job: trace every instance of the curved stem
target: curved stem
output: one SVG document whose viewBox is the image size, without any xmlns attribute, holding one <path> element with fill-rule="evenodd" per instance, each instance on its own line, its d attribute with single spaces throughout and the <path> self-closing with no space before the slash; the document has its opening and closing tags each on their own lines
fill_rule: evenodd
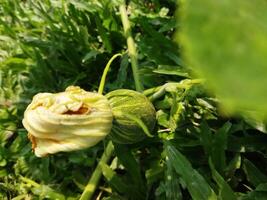
<svg viewBox="0 0 267 200">
<path fill-rule="evenodd" d="M 98 91 L 99 94 L 102 94 L 104 89 L 106 77 L 111 64 L 117 57 L 122 56 L 122 54 L 118 53 L 112 56 L 112 57 L 108 62 L 103 72 L 100 83 Z"/>
<path fill-rule="evenodd" d="M 90 200 L 92 197 L 96 189 L 101 177 L 102 173 L 101 166 L 100 167 L 99 163 L 107 163 L 110 159 L 114 150 L 113 144 L 110 140 L 97 166 L 92 175 L 83 192 L 79 200 Z M 123 55 L 119 53 L 114 55 L 113 55 L 111 59 L 110 59 L 105 67 L 105 68 L 102 75 L 98 91 L 99 94 L 102 94 L 104 89 L 106 77 L 111 64 L 117 57 L 121 56 Z"/>
<path fill-rule="evenodd" d="M 137 91 L 141 92 L 143 91 L 143 87 L 139 76 L 138 69 L 137 54 L 134 41 L 131 35 L 130 23 L 129 22 L 124 2 L 120 7 L 120 11 L 123 27 L 127 41 L 127 45 L 131 62 L 132 70 L 136 88 Z M 102 173 L 101 167 L 100 164 L 98 164 L 92 175 L 81 196 L 79 200 L 90 200 L 92 197 L 100 180 Z M 121 54 L 115 54 L 109 61 L 106 66 L 103 73 L 99 87 L 98 93 L 101 94 L 103 93 L 106 77 L 107 74 L 110 66 L 113 60 L 119 56 L 121 56 Z M 107 163 L 110 159 L 114 150 L 114 147 L 111 141 L 109 141 L 108 145 L 103 154 L 99 162 L 100 163 Z"/>
<path fill-rule="evenodd" d="M 98 184 L 100 180 L 100 178 L 102 174 L 101 165 L 100 167 L 99 163 L 105 163 L 109 162 L 110 159 L 114 150 L 114 147 L 111 141 L 110 140 L 104 152 L 101 157 L 101 158 L 98 163 L 98 164 L 91 177 L 82 194 L 79 200 L 88 200 L 92 199 L 94 192 L 95 191 Z"/>
<path fill-rule="evenodd" d="M 122 3 L 119 8 L 122 22 L 124 31 L 126 37 L 129 54 L 131 61 L 131 65 L 133 73 L 136 89 L 137 91 L 142 92 L 143 90 L 143 86 L 140 80 L 140 77 L 138 72 L 138 68 L 137 53 L 135 45 L 133 38 L 131 34 L 131 30 L 130 23 L 128 19 L 126 8 L 124 3 Z"/>
</svg>

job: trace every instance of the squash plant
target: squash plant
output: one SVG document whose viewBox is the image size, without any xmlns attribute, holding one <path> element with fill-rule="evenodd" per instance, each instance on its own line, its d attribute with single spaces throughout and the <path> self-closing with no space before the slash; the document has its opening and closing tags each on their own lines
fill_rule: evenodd
<svg viewBox="0 0 267 200">
<path fill-rule="evenodd" d="M 24 115 L 23 124 L 28 132 L 28 137 L 32 144 L 32 148 L 36 156 L 41 157 L 63 151 L 69 151 L 78 150 L 93 146 L 104 138 L 111 131 L 110 137 L 113 142 L 125 144 L 138 142 L 144 139 L 145 135 L 152 137 L 150 133 L 154 129 L 156 121 L 156 113 L 155 109 L 146 96 L 138 92 L 124 89 L 116 90 L 108 93 L 105 98 L 102 94 L 104 87 L 106 76 L 112 61 L 121 54 L 115 54 L 107 64 L 101 79 L 98 94 L 87 92 L 76 86 L 70 86 L 63 92 L 54 94 L 48 93 L 40 93 L 35 95 L 31 103 L 27 108 Z M 136 60 L 136 53 L 132 36 L 128 33 L 127 38 L 131 57 L 133 73 L 135 80 L 137 89 L 141 89 L 141 84 L 138 79 L 138 72 Z M 96 169 L 82 195 L 80 199 L 91 199 L 100 175 L 99 168 Z M 129 23 L 124 4 L 120 6 L 121 15 L 125 31 L 129 31 Z M 113 150 L 112 143 L 110 142 L 100 162 L 102 165 L 109 160 Z"/>
<path fill-rule="evenodd" d="M 211 79 L 203 73 L 203 79 L 196 79 L 193 71 L 210 68 L 214 63 L 224 67 L 226 62 L 231 64 L 233 60 L 227 59 L 222 62 L 214 59 L 215 50 L 207 53 L 207 46 L 218 47 L 215 41 L 223 39 L 233 31 L 238 35 L 250 36 L 249 32 L 264 34 L 259 27 L 262 23 L 251 23 L 264 18 L 264 5 L 257 9 L 260 4 L 243 1 L 201 1 L 201 6 L 195 1 L 179 1 L 178 8 L 183 8 L 181 2 L 187 3 L 189 18 L 185 21 L 174 16 L 176 0 L 166 0 L 127 1 L 127 11 L 120 0 L 86 1 L 65 1 L 1 0 L 0 16 L 0 87 L 0 199 L 57 199 L 61 200 L 94 199 L 110 200 L 115 199 L 130 200 L 205 199 L 267 199 L 266 190 L 266 134 L 262 134 L 264 127 L 258 122 L 252 126 L 240 116 L 230 117 L 220 113 L 222 98 L 207 93 L 206 86 L 214 79 L 220 83 L 218 87 L 225 87 L 220 81 L 224 78 L 232 78 L 218 73 Z M 38 107 L 59 112 L 58 119 L 64 122 L 64 127 L 47 118 L 45 124 L 60 130 L 69 126 L 68 135 L 54 134 L 62 138 L 62 145 L 67 144 L 67 138 L 77 138 L 72 133 L 80 134 L 70 149 L 54 149 L 51 155 L 40 154 L 41 158 L 35 156 L 25 130 L 21 123 L 26 105 L 30 104 L 33 94 L 49 92 Z M 78 100 L 83 94 L 88 97 L 96 96 L 106 109 L 107 119 L 103 127 L 97 126 L 95 130 L 103 136 L 96 137 L 99 142 L 94 145 L 89 134 L 85 135 L 87 143 L 78 142 L 84 132 L 73 124 L 75 118 L 90 117 L 88 104 L 93 105 L 92 99 L 84 99 L 84 105 Z M 225 28 L 215 20 L 239 24 L 241 20 L 226 13 L 241 15 L 247 19 L 241 22 L 247 25 L 242 27 L 243 33 L 234 28 L 227 29 L 228 34 L 215 35 L 213 31 L 219 31 Z M 175 29 L 186 34 L 187 38 L 177 44 L 172 40 Z M 25 124 L 32 123 L 28 113 L 35 111 L 31 105 L 25 114 Z M 216 7 L 216 14 L 208 5 L 225 5 L 225 13 L 221 14 L 221 7 Z M 226 85 L 230 94 L 237 87 L 230 80 Z M 122 104 L 117 104 L 122 98 L 132 103 L 123 108 Z M 215 58 L 228 57 L 222 56 L 224 47 L 230 43 L 226 42 L 219 47 L 221 54 Z M 113 67 L 104 69 L 105 64 L 114 55 L 111 60 Z M 136 103 L 140 116 L 134 114 L 132 107 Z M 37 136 L 42 136 L 41 126 L 37 126 Z M 103 69 L 109 76 L 100 80 Z M 187 57 L 186 63 L 180 55 L 181 50 Z M 259 17 L 251 17 L 254 8 Z M 63 115 L 69 120 L 68 126 L 63 119 Z M 63 92 L 71 84 L 81 88 L 72 87 Z M 144 116 L 151 115 L 151 122 Z M 204 15 L 210 20 L 201 20 Z M 70 104 L 65 106 L 66 100 L 70 100 Z M 54 144 L 61 146 L 58 139 Z M 187 27 L 194 27 L 191 33 Z M 264 48 L 264 43 L 258 42 L 260 46 Z M 101 123 L 100 117 L 94 121 Z M 220 67 L 221 72 L 228 68 Z M 252 28 L 246 33 L 248 25 Z M 63 93 L 69 96 L 65 100 Z M 146 113 L 144 107 L 151 111 Z M 229 73 L 234 76 L 240 73 Z M 46 145 L 43 150 L 49 151 Z M 114 60 L 118 55 L 122 58 Z M 245 41 L 245 36 L 239 41 Z M 193 48 L 193 54 L 188 48 Z M 246 58 L 255 55 L 251 53 Z M 65 153 L 60 150 L 70 150 Z M 244 64 L 251 63 L 244 60 Z"/>
</svg>

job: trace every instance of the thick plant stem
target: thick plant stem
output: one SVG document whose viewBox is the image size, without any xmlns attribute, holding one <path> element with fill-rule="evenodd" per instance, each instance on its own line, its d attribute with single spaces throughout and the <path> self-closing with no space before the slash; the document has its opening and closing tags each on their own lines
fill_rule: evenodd
<svg viewBox="0 0 267 200">
<path fill-rule="evenodd" d="M 99 162 L 84 190 L 79 200 L 88 200 L 92 199 L 94 193 L 97 187 L 101 177 L 102 173 L 101 167 L 99 163 L 105 163 L 109 162 L 110 159 L 114 150 L 114 147 L 111 141 L 110 140 Z M 102 75 L 98 91 L 99 94 L 102 94 L 104 89 L 106 77 L 111 64 L 115 58 L 122 55 L 118 53 L 114 55 L 113 56 L 109 61 L 106 66 Z"/>
<path fill-rule="evenodd" d="M 137 91 L 141 92 L 143 91 L 143 87 L 139 76 L 138 69 L 137 54 L 134 41 L 131 35 L 130 22 L 129 22 L 125 6 L 126 5 L 122 4 L 119 9 L 120 9 L 120 12 L 124 31 L 127 41 L 127 45 L 131 62 L 131 63 L 135 85 Z M 100 164 L 98 164 L 90 179 L 83 192 L 79 200 L 89 200 L 92 198 L 95 191 L 100 180 L 102 173 L 101 167 Z M 110 159 L 114 150 L 114 146 L 110 140 L 100 160 L 99 163 L 107 163 Z M 104 87 L 106 76 L 109 69 L 110 65 L 115 58 L 119 56 L 121 56 L 121 54 L 115 54 L 110 60 L 106 66 L 103 73 L 100 84 L 98 92 L 100 94 L 102 94 Z"/>
<path fill-rule="evenodd" d="M 131 62 L 132 69 L 135 83 L 136 89 L 137 91 L 142 92 L 143 90 L 143 88 L 138 71 L 137 50 L 136 52 L 136 49 L 135 44 L 133 38 L 131 34 L 131 30 L 130 23 L 128 19 L 126 8 L 124 3 L 121 4 L 119 8 L 122 22 L 125 35 L 127 41 L 127 45 Z"/>
<path fill-rule="evenodd" d="M 101 166 L 98 164 L 91 177 L 82 194 L 79 200 L 88 200 L 92 199 L 94 192 L 96 189 L 101 177 L 102 173 Z M 105 163 L 109 162 L 110 159 L 114 150 L 114 147 L 111 141 L 110 141 L 107 146 L 99 162 L 97 163 Z"/>
</svg>

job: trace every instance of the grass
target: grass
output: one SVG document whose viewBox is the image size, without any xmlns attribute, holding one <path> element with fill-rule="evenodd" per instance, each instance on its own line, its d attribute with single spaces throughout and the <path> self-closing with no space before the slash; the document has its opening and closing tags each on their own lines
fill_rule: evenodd
<svg viewBox="0 0 267 200">
<path fill-rule="evenodd" d="M 114 151 L 111 157 L 111 163 L 99 163 L 103 175 L 98 184 L 93 199 L 113 200 L 118 199 L 146 200 L 185 199 L 267 199 L 267 177 L 266 136 L 260 127 L 250 124 L 240 116 L 231 117 L 223 115 L 219 112 L 220 101 L 205 90 L 205 82 L 194 77 L 192 69 L 188 68 L 180 55 L 180 46 L 173 41 L 175 30 L 179 29 L 179 22 L 174 15 L 177 6 L 174 0 L 162 1 L 158 0 L 148 1 L 133 0 L 128 2 L 127 9 L 133 39 L 136 45 L 138 70 L 144 93 L 154 105 L 157 111 L 157 125 L 153 133 L 154 137 L 129 145 L 114 144 Z M 96 167 L 108 143 L 108 139 L 89 149 L 67 153 L 59 153 L 42 159 L 35 157 L 31 150 L 26 131 L 21 124 L 24 110 L 34 94 L 41 92 L 56 92 L 64 90 L 68 85 L 78 85 L 89 91 L 97 91 L 104 68 L 113 55 L 118 54 L 123 56 L 114 60 L 108 74 L 105 87 L 100 89 L 104 93 L 121 88 L 136 89 L 130 61 L 131 51 L 127 42 L 120 13 L 121 1 L 17 1 L 2 0 L 0 11 L 0 99 L 0 199 L 79 199 Z"/>
</svg>

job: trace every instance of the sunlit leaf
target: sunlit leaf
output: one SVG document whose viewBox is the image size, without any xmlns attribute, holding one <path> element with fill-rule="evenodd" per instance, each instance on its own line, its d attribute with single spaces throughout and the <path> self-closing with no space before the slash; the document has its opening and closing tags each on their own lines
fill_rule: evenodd
<svg viewBox="0 0 267 200">
<path fill-rule="evenodd" d="M 179 40 L 182 44 L 184 50 L 184 54 L 190 66 L 196 71 L 198 75 L 206 79 L 209 87 L 218 96 L 227 112 L 239 112 L 248 113 L 255 118 L 263 119 L 267 112 L 267 94 L 265 86 L 267 85 L 267 69 L 266 65 L 267 61 L 267 28 L 266 24 L 267 16 L 267 2 L 263 0 L 249 1 L 251 0 L 242 0 L 230 1 L 232 0 L 216 1 L 211 0 L 197 1 L 190 0 L 186 1 L 179 1 L 183 5 L 179 16 L 183 17 L 181 30 L 179 32 Z"/>
</svg>

